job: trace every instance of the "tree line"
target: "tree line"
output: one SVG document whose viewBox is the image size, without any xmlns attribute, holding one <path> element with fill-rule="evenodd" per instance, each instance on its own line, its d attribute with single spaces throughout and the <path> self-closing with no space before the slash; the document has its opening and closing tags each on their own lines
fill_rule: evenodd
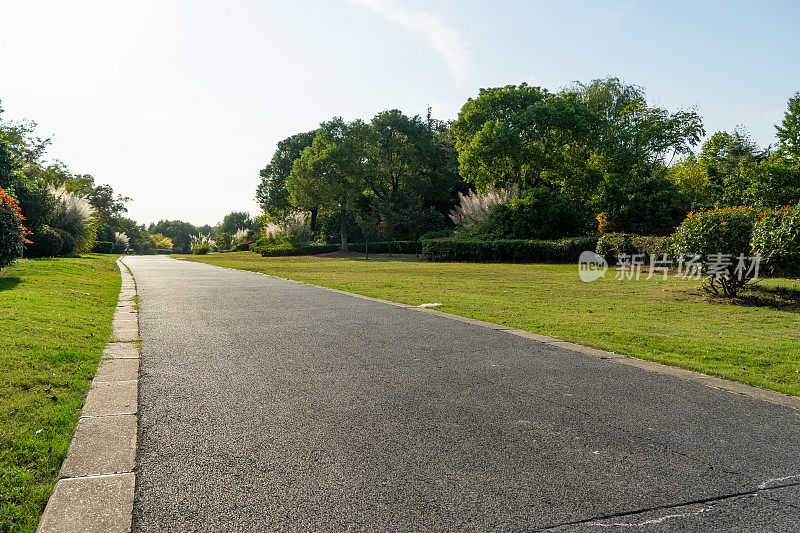
<svg viewBox="0 0 800 533">
<path fill-rule="evenodd" d="M 800 196 L 800 161 L 798 157 L 798 123 L 800 116 L 800 93 L 790 97 L 784 121 L 776 127 L 776 144 L 763 148 L 756 146 L 744 128 L 714 133 L 700 146 L 706 133 L 700 115 L 693 109 L 671 111 L 647 102 L 644 88 L 611 77 L 573 85 L 556 92 L 526 84 L 484 89 L 464 104 L 454 122 L 407 116 L 396 109 L 379 113 L 369 122 L 333 117 L 314 131 L 299 133 L 280 141 L 269 163 L 261 172 L 256 197 L 265 213 L 278 222 L 297 210 L 309 213 L 312 238 L 329 242 L 337 239 L 345 251 L 349 239 L 415 240 L 428 233 L 452 231 L 487 238 L 556 238 L 614 232 L 659 235 L 671 234 L 689 212 L 727 206 L 775 207 L 799 202 Z M 453 216 L 465 202 L 489 204 L 479 218 Z M 499 192 L 504 201 L 489 201 Z"/>
</svg>

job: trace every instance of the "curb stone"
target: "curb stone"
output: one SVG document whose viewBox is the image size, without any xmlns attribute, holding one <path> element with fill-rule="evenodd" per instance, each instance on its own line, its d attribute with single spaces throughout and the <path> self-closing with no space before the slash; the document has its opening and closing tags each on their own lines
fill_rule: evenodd
<svg viewBox="0 0 800 533">
<path fill-rule="evenodd" d="M 680 379 L 695 382 L 706 386 L 794 409 L 800 411 L 800 397 L 790 395 L 696 372 L 649 361 L 638 359 L 625 355 L 586 346 L 555 338 L 505 326 L 422 307 L 366 296 L 341 290 L 264 273 L 219 266 L 203 263 L 210 266 L 254 274 L 319 288 L 331 292 L 435 315 L 450 319 L 525 338 L 532 341 L 568 350 L 608 361 L 612 363 L 636 367 L 642 370 L 671 376 Z M 178 261 L 183 259 L 172 259 Z"/>
<path fill-rule="evenodd" d="M 116 261 L 121 272 L 122 284 L 113 321 L 112 339 L 104 348 L 101 361 L 91 385 L 66 457 L 62 465 L 59 477 L 37 529 L 37 533 L 76 533 L 80 532 L 125 533 L 131 531 L 135 482 L 135 456 L 137 444 L 138 413 L 139 343 L 138 311 L 135 304 L 136 286 L 132 275 L 121 258 Z"/>
</svg>

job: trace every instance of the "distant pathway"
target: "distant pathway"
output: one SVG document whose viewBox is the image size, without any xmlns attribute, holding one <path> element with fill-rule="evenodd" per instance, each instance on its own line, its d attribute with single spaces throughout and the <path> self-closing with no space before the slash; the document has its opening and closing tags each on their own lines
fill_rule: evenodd
<svg viewBox="0 0 800 533">
<path fill-rule="evenodd" d="M 135 531 L 412 530 L 483 530 L 631 531 L 630 524 L 657 531 L 800 531 L 800 412 L 445 318 L 259 275 L 160 257 L 127 257 L 139 289 L 142 346 L 139 442 L 134 527 Z"/>
</svg>

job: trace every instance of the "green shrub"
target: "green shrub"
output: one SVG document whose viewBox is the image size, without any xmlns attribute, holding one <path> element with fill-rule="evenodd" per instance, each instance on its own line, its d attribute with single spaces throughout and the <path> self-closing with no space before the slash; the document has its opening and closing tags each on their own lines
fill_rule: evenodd
<svg viewBox="0 0 800 533">
<path fill-rule="evenodd" d="M 762 265 L 772 274 L 790 277 L 800 277 L 800 204 L 766 213 L 755 225 L 751 242 L 753 254 L 761 256 Z"/>
<path fill-rule="evenodd" d="M 41 257 L 55 257 L 59 255 L 63 245 L 62 239 L 57 231 L 47 226 L 45 226 L 34 232 L 30 239 L 31 244 L 26 246 L 25 253 L 28 257 L 34 258 Z"/>
<path fill-rule="evenodd" d="M 340 245 L 328 244 L 312 244 L 298 248 L 292 247 L 290 243 L 286 242 L 279 242 L 281 243 L 271 244 L 259 248 L 259 253 L 265 257 L 280 257 L 289 256 L 312 255 L 334 252 L 340 250 Z"/>
<path fill-rule="evenodd" d="M 580 216 L 578 211 L 569 200 L 545 187 L 538 187 L 527 191 L 507 202 L 495 205 L 487 215 L 473 225 L 471 233 L 488 235 L 496 239 L 533 239 L 538 240 L 555 239 L 577 235 L 580 230 Z"/>
<path fill-rule="evenodd" d="M 648 262 L 652 259 L 662 260 L 666 255 L 668 259 L 672 259 L 672 240 L 671 236 L 637 236 L 633 237 L 632 242 L 634 253 L 643 255 Z"/>
<path fill-rule="evenodd" d="M 192 253 L 196 255 L 203 255 L 208 254 L 211 250 L 211 245 L 208 243 L 203 242 L 192 245 Z"/>
<path fill-rule="evenodd" d="M 62 246 L 59 252 L 59 256 L 69 256 L 73 255 L 75 251 L 76 245 L 74 238 L 68 232 L 64 230 L 56 229 L 55 231 L 58 233 L 62 240 Z"/>
<path fill-rule="evenodd" d="M 114 247 L 115 243 L 106 241 L 98 241 L 94 243 L 93 252 L 97 253 L 101 253 L 110 254 L 114 252 Z"/>
<path fill-rule="evenodd" d="M 666 177 L 658 175 L 645 178 L 641 178 L 620 174 L 607 174 L 600 185 L 598 194 L 594 201 L 595 212 L 603 212 L 606 225 L 612 232 L 631 233 L 641 235 L 669 235 L 684 218 L 688 210 L 688 201 L 679 191 L 674 183 Z"/>
<path fill-rule="evenodd" d="M 159 248 L 161 249 L 157 249 L 157 254 L 166 255 L 172 254 L 173 252 L 174 251 L 170 248 Z"/>
<path fill-rule="evenodd" d="M 448 238 L 444 239 L 422 239 L 422 253 L 431 261 L 457 261 L 476 262 L 499 261 L 526 262 L 557 262 L 564 263 L 577 262 L 582 251 L 596 249 L 597 239 L 589 237 L 556 240 L 532 240 L 510 239 L 500 240 Z"/>
<path fill-rule="evenodd" d="M 128 248 L 127 249 L 127 245 L 121 242 L 115 242 L 113 243 L 112 244 L 112 252 L 116 254 L 124 254 Z M 143 255 L 147 255 L 147 254 L 143 252 Z"/>
<path fill-rule="evenodd" d="M 254 243 L 253 242 L 248 240 L 249 241 L 243 241 L 236 244 L 235 249 L 237 251 L 246 251 L 250 250 Z"/>
<path fill-rule="evenodd" d="M 732 297 L 736 296 L 738 289 L 746 283 L 753 274 L 745 270 L 737 270 L 741 257 L 751 257 L 751 244 L 754 226 L 761 214 L 749 207 L 729 207 L 689 214 L 673 235 L 673 248 L 679 259 L 693 257 L 702 262 L 702 271 L 707 277 L 707 289 L 714 293 Z M 716 266 L 709 271 L 709 265 Z"/>
<path fill-rule="evenodd" d="M 25 238 L 24 218 L 18 205 L 13 197 L 0 188 L 0 269 L 8 265 L 21 255 Z"/>
<path fill-rule="evenodd" d="M 629 233 L 606 233 L 599 238 L 595 250 L 597 254 L 605 259 L 611 265 L 616 264 L 622 255 L 631 255 L 637 253 L 636 249 L 633 242 L 637 236 Z"/>
</svg>

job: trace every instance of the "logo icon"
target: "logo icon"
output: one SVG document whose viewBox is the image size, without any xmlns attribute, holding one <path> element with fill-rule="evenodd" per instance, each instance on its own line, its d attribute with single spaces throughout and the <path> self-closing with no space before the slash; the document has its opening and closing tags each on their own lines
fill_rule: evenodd
<svg viewBox="0 0 800 533">
<path fill-rule="evenodd" d="M 581 280 L 586 283 L 591 282 L 604 277 L 609 267 L 606 260 L 592 251 L 583 251 L 579 257 L 578 271 Z"/>
</svg>

